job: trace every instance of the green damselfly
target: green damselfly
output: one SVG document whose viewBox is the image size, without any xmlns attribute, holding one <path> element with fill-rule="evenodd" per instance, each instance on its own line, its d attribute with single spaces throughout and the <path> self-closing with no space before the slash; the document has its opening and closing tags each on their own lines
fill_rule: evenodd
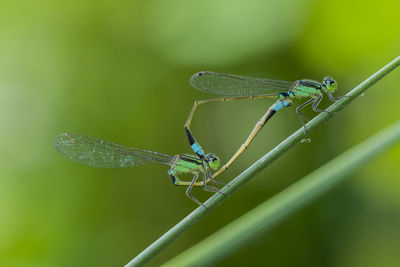
<svg viewBox="0 0 400 267">
<path fill-rule="evenodd" d="M 204 154 L 203 150 L 192 134 L 190 129 L 190 125 L 195 111 L 198 106 L 206 103 L 221 102 L 244 99 L 251 99 L 272 98 L 277 100 L 266 112 L 257 123 L 248 137 L 231 159 L 211 177 L 214 178 L 223 172 L 245 151 L 257 134 L 272 116 L 281 109 L 292 105 L 292 99 L 297 98 L 309 98 L 306 102 L 297 107 L 296 111 L 301 122 L 304 128 L 304 134 L 306 138 L 306 131 L 305 120 L 309 120 L 300 110 L 311 103 L 314 112 L 328 112 L 317 107 L 322 100 L 324 93 L 334 102 L 342 97 L 335 97 L 331 94 L 337 89 L 337 83 L 332 77 L 325 77 L 321 83 L 310 80 L 298 80 L 294 82 L 266 79 L 255 78 L 207 71 L 203 71 L 195 74 L 190 78 L 189 82 L 192 87 L 207 93 L 221 95 L 226 97 L 220 98 L 195 101 L 185 126 L 185 130 L 192 148 L 195 153 L 200 157 Z"/>
<path fill-rule="evenodd" d="M 183 154 L 172 156 L 156 152 L 127 147 L 100 139 L 78 134 L 63 133 L 54 138 L 53 144 L 60 153 L 71 161 L 92 167 L 99 168 L 121 168 L 134 167 L 140 165 L 154 163 L 169 165 L 170 167 L 168 174 L 173 184 L 179 186 L 187 186 L 186 195 L 200 205 L 204 205 L 190 194 L 193 187 L 203 187 L 205 191 L 219 192 L 218 187 L 209 186 L 206 184 L 210 181 L 214 182 L 209 168 L 217 169 L 219 165 L 219 158 L 215 155 L 211 153 L 201 157 Z M 178 174 L 192 174 L 194 175 L 191 181 L 183 181 L 178 178 Z M 201 173 L 203 177 L 202 181 L 196 181 Z"/>
</svg>

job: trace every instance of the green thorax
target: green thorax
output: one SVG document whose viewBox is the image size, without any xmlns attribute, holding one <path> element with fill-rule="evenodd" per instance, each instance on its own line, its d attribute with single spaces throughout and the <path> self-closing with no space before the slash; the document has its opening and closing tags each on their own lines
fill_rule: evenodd
<svg viewBox="0 0 400 267">
<path fill-rule="evenodd" d="M 322 95 L 322 89 L 323 85 L 320 83 L 314 81 L 308 80 L 297 80 L 291 91 L 294 95 L 292 97 L 300 98 L 305 97 L 313 97 Z"/>
<path fill-rule="evenodd" d="M 198 170 L 202 168 L 203 164 L 202 160 L 197 157 L 190 155 L 183 154 L 175 156 L 175 157 L 171 165 L 171 169 L 173 169 L 177 172 L 186 173 L 190 173 Z"/>
</svg>

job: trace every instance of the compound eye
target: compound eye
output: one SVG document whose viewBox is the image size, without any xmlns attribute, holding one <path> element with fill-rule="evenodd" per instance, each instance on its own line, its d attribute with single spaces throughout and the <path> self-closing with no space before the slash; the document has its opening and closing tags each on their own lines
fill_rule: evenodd
<svg viewBox="0 0 400 267">
<path fill-rule="evenodd" d="M 218 157 L 213 154 L 207 154 L 206 157 L 211 168 L 215 169 L 218 168 L 219 164 L 220 164 L 219 159 Z"/>
<path fill-rule="evenodd" d="M 330 92 L 334 92 L 336 90 L 337 84 L 336 86 L 336 82 L 333 78 L 329 77 L 325 77 L 323 80 L 323 83 Z"/>
<path fill-rule="evenodd" d="M 334 84 L 334 80 L 333 79 L 329 77 L 325 77 L 323 80 L 324 83 L 328 85 L 332 84 L 333 82 Z"/>
</svg>

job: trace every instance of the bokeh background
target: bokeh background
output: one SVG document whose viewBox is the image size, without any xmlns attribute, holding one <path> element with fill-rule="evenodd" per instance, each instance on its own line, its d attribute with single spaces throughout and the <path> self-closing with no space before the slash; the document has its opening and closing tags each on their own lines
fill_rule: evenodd
<svg viewBox="0 0 400 267">
<path fill-rule="evenodd" d="M 122 266 L 196 207 L 185 195 L 185 189 L 173 186 L 168 178 L 166 165 L 151 165 L 128 169 L 93 169 L 70 162 L 57 153 L 52 144 L 53 136 L 63 132 L 82 133 L 134 147 L 170 154 L 190 153 L 183 127 L 194 100 L 216 97 L 192 89 L 187 82 L 192 73 L 207 70 L 292 81 L 303 78 L 321 79 L 328 74 L 335 77 L 340 85 L 335 95 L 342 95 L 400 54 L 400 2 L 367 0 L 312 1 L 280 0 L 126 1 L 40 1 L 5 0 L 0 3 L 0 266 Z M 221 262 L 221 266 L 398 266 L 400 259 L 400 148 L 397 147 L 355 173 L 344 183 L 249 246 Z M 312 134 L 312 143 L 298 145 L 260 174 L 150 262 L 148 266 L 157 266 L 214 232 L 347 149 L 399 119 L 400 69 L 397 69 Z M 259 100 L 201 106 L 195 116 L 192 129 L 205 150 L 219 155 L 225 163 L 241 144 L 272 100 Z M 257 137 L 252 145 L 220 180 L 227 182 L 301 126 L 293 107 L 275 116 Z M 198 189 L 193 193 L 204 202 L 211 194 Z M 311 110 L 306 115 L 315 116 Z"/>
</svg>

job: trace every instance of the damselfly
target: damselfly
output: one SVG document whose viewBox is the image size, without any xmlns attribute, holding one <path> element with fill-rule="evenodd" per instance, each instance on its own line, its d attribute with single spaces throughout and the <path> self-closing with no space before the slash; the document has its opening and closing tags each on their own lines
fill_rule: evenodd
<svg viewBox="0 0 400 267">
<path fill-rule="evenodd" d="M 203 151 L 191 132 L 190 125 L 195 111 L 198 106 L 205 103 L 222 102 L 244 99 L 251 99 L 272 98 L 277 100 L 266 112 L 257 123 L 248 137 L 231 159 L 211 177 L 214 178 L 226 170 L 247 148 L 257 134 L 272 116 L 281 109 L 292 105 L 292 99 L 297 98 L 309 98 L 307 101 L 296 108 L 297 114 L 304 128 L 304 134 L 306 138 L 306 131 L 305 120 L 309 119 L 300 111 L 307 105 L 312 104 L 312 109 L 316 112 L 328 112 L 317 107 L 322 100 L 324 92 L 329 98 L 333 102 L 342 97 L 335 97 L 331 94 L 337 89 L 337 83 L 332 77 L 325 77 L 321 83 L 310 80 L 298 80 L 294 82 L 290 82 L 277 80 L 254 78 L 229 74 L 225 74 L 208 71 L 203 71 L 193 75 L 189 81 L 192 87 L 207 93 L 225 96 L 222 98 L 195 101 L 185 126 L 186 133 L 193 151 L 201 157 Z"/>
<path fill-rule="evenodd" d="M 179 186 L 187 186 L 186 195 L 200 205 L 204 205 L 190 194 L 193 187 L 203 187 L 205 191 L 215 192 L 219 192 L 218 188 L 206 184 L 210 181 L 213 181 L 211 173 L 209 168 L 217 169 L 219 165 L 219 158 L 215 155 L 211 153 L 201 157 L 183 154 L 174 156 L 165 155 L 157 152 L 128 147 L 92 137 L 76 134 L 64 133 L 54 137 L 53 144 L 58 151 L 64 156 L 74 162 L 92 167 L 101 168 L 124 168 L 153 163 L 165 164 L 170 166 L 168 173 L 173 184 Z M 191 181 L 183 181 L 178 178 L 178 174 L 192 174 L 194 175 Z M 202 181 L 196 181 L 201 173 L 203 178 Z"/>
</svg>

